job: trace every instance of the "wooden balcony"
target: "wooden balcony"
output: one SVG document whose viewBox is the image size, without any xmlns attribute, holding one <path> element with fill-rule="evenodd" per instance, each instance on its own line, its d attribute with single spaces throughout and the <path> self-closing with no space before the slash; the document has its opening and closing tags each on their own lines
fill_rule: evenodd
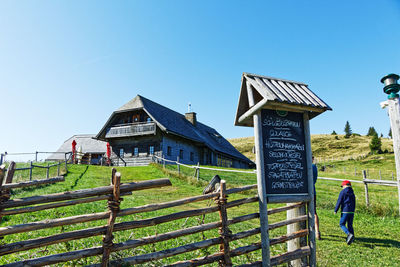
<svg viewBox="0 0 400 267">
<path fill-rule="evenodd" d="M 153 122 L 146 122 L 142 123 L 132 123 L 126 124 L 116 125 L 108 129 L 105 138 L 115 138 L 124 137 L 135 136 L 146 135 L 155 134 L 156 132 L 156 124 Z"/>
</svg>

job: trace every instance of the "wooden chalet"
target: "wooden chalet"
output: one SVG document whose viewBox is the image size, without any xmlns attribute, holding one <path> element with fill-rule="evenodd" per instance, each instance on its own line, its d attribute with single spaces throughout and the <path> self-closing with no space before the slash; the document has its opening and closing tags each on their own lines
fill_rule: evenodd
<svg viewBox="0 0 400 267">
<path fill-rule="evenodd" d="M 254 163 L 238 151 L 220 134 L 214 129 L 202 123 L 197 121 L 195 112 L 189 112 L 184 115 L 170 109 L 152 101 L 142 96 L 138 95 L 136 97 L 117 110 L 113 112 L 108 120 L 95 138 L 100 140 L 109 142 L 112 148 L 112 161 L 114 165 L 125 165 L 130 166 L 145 165 L 150 163 L 153 155 L 175 161 L 179 158 L 179 162 L 186 164 L 196 164 L 240 168 L 245 168 L 254 167 Z"/>
</svg>

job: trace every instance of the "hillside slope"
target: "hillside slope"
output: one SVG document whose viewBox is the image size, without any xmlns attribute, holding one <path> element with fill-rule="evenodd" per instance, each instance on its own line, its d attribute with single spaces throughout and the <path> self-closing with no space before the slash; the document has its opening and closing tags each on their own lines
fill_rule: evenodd
<svg viewBox="0 0 400 267">
<path fill-rule="evenodd" d="M 353 136 L 347 139 L 342 135 L 318 134 L 320 135 L 311 135 L 311 139 L 313 155 L 318 158 L 331 157 L 337 158 L 344 157 L 352 157 L 363 156 L 369 153 L 369 144 L 372 137 L 366 136 Z M 255 155 L 252 151 L 254 144 L 254 137 L 244 137 L 242 138 L 236 138 L 228 140 L 232 145 L 248 158 L 254 161 L 255 159 Z M 393 146 L 392 139 L 385 138 L 381 138 L 382 144 L 382 150 L 393 151 Z"/>
</svg>

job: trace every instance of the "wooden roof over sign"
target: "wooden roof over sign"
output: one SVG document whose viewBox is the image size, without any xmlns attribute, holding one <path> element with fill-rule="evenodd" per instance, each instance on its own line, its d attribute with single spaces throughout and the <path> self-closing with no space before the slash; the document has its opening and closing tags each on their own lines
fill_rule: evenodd
<svg viewBox="0 0 400 267">
<path fill-rule="evenodd" d="M 258 75 L 247 73 L 243 73 L 238 106 L 235 121 L 235 125 L 253 127 L 253 115 L 259 110 L 263 108 L 293 111 L 308 111 L 310 119 L 328 110 L 333 110 L 327 104 L 309 89 L 307 84 L 288 80 Z M 252 98 L 254 99 L 254 105 L 250 105 L 249 100 L 249 93 L 252 94 Z"/>
</svg>

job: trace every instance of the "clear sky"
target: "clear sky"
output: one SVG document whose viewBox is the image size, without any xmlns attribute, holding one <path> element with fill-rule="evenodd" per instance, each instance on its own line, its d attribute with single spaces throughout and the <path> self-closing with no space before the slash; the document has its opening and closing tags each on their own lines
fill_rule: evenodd
<svg viewBox="0 0 400 267">
<path fill-rule="evenodd" d="M 1 116 L 0 137 L 0 152 L 54 151 L 67 139 L 75 134 L 98 133 L 112 112 L 139 94 L 184 114 L 190 101 L 199 121 L 217 129 L 226 138 L 253 136 L 253 128 L 233 126 L 238 99 L 242 72 L 247 72 L 304 82 L 333 109 L 311 120 L 311 134 L 338 132 L 342 134 L 347 119 L 353 131 L 365 135 L 370 126 L 374 126 L 378 133 L 387 136 L 390 126 L 387 112 L 379 107 L 379 103 L 387 99 L 379 79 L 390 72 L 400 74 L 400 0 L 366 1 L 203 1 L 0 1 L 0 112 Z"/>
</svg>

